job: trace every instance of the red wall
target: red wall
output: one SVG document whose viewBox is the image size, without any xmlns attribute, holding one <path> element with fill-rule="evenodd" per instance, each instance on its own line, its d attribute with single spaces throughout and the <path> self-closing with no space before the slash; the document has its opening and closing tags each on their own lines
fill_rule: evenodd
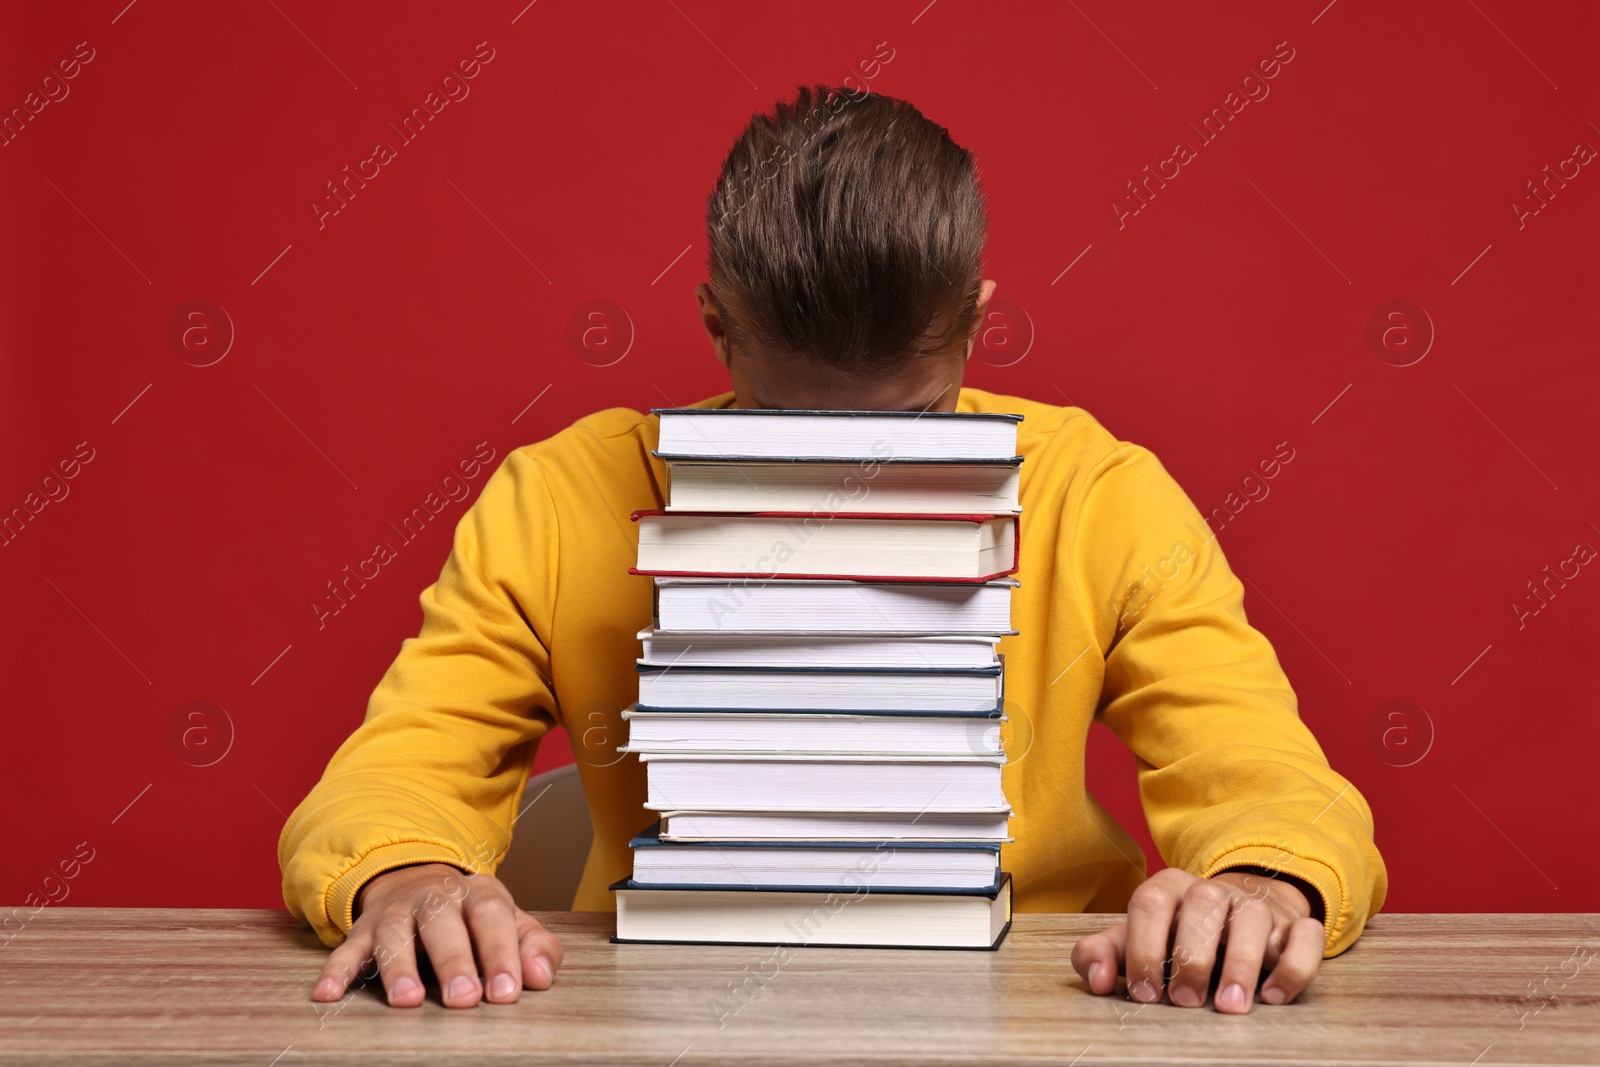
<svg viewBox="0 0 1600 1067">
<path fill-rule="evenodd" d="M 47 504 L 0 543 L 6 721 L 0 801 L 8 829 L 0 901 L 19 902 L 87 841 L 67 900 L 82 905 L 279 906 L 276 837 L 420 616 L 417 595 L 438 573 L 466 500 L 445 500 L 441 513 L 334 616 L 311 605 L 479 447 L 498 458 L 600 406 L 681 404 L 727 388 L 696 318 L 692 287 L 704 277 L 703 207 L 723 154 L 749 114 L 807 82 L 867 72 L 875 90 L 910 99 L 977 153 L 990 201 L 997 312 L 968 384 L 1087 408 L 1117 435 L 1152 448 L 1204 512 L 1231 506 L 1219 538 L 1247 585 L 1246 610 L 1273 642 L 1328 758 L 1370 799 L 1393 884 L 1388 910 L 1600 911 L 1593 843 L 1600 835 L 1589 760 L 1597 744 L 1593 668 L 1600 618 L 1600 565 L 1562 562 L 1600 549 L 1594 248 L 1599 190 L 1594 7 L 1582 4 L 1042 3 L 985 11 L 960 2 L 794 4 L 785 14 L 738 2 L 473 4 L 13 4 L 0 37 L 0 109 L 45 104 L 0 147 L 4 368 L 0 509 Z M 1090 745 L 1091 783 L 1121 820 L 1142 830 L 1130 755 L 1103 733 Z M 632 322 L 625 356 L 568 343 L 576 309 L 609 300 Z M 389 128 L 477 50 L 488 60 L 412 143 Z M 334 215 L 312 207 L 384 137 L 396 154 Z M 1269 481 L 1246 478 L 1285 441 L 1295 457 Z M 1232 104 L 1225 128 L 1207 142 L 1188 124 Z M 1114 208 L 1146 166 L 1170 178 Z M 1527 589 L 1565 565 L 1542 603 Z M 571 759 L 565 744 L 547 743 L 542 764 Z"/>
</svg>

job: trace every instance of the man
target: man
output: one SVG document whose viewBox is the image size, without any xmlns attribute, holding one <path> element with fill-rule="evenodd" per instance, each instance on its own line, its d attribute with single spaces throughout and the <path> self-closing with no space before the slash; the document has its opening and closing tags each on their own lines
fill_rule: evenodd
<svg viewBox="0 0 1600 1067">
<path fill-rule="evenodd" d="M 1018 911 L 1119 911 L 1127 919 L 1076 944 L 1070 961 L 1095 995 L 1111 994 L 1121 973 L 1134 999 L 1200 1006 L 1215 979 L 1217 1011 L 1247 1013 L 1256 996 L 1281 1004 L 1305 989 L 1323 959 L 1350 947 L 1387 892 L 1366 800 L 1326 763 L 1268 641 L 1245 620 L 1241 587 L 1200 514 L 1149 450 L 1114 438 L 1085 411 L 961 387 L 995 282 L 981 277 L 986 217 L 971 155 L 905 101 L 820 87 L 753 119 L 730 151 L 708 205 L 709 283 L 695 288 L 702 322 L 734 389 L 693 406 L 1020 412 L 1022 548 L 1007 653 L 1008 730 L 1031 729 L 1026 755 L 1007 764 L 1002 785 L 1015 810 L 1004 858 Z M 652 456 L 659 420 L 627 408 L 608 408 L 507 456 L 461 521 L 439 580 L 422 593 L 423 631 L 406 642 L 371 698 L 366 717 L 286 824 L 279 844 L 286 904 L 334 948 L 313 999 L 336 1000 L 363 969 L 377 968 L 392 1006 L 422 1003 L 418 948 L 430 959 L 447 1007 L 514 1001 L 523 988 L 549 988 L 563 948 L 489 873 L 504 854 L 538 739 L 556 725 L 605 742 L 578 759 L 596 833 L 574 906 L 614 909 L 607 885 L 631 869 L 626 841 L 645 824 L 643 766 L 613 754 L 627 734 L 618 712 L 636 698 L 636 630 L 650 620 L 650 579 L 626 573 L 638 545 L 629 513 L 661 504 L 664 466 Z M 1092 722 L 1105 722 L 1138 756 L 1141 800 L 1166 869 L 1146 879 L 1143 853 L 1084 788 L 1084 739 Z"/>
</svg>

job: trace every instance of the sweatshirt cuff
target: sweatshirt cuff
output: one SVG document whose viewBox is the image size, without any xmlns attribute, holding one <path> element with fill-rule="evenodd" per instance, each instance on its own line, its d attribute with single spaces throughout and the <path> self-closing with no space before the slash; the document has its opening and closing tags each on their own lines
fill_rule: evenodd
<svg viewBox="0 0 1600 1067">
<path fill-rule="evenodd" d="M 1288 855 L 1282 848 L 1263 846 L 1246 846 L 1226 852 L 1217 858 L 1202 872 L 1201 877 L 1209 878 L 1228 869 L 1241 866 L 1260 867 L 1298 878 L 1314 887 L 1322 897 L 1325 932 L 1324 958 L 1337 954 L 1335 947 L 1343 939 L 1343 931 L 1349 919 L 1345 907 L 1347 898 L 1337 872 L 1331 867 L 1317 860 L 1301 855 Z"/>
<path fill-rule="evenodd" d="M 408 841 L 384 845 L 367 852 L 356 864 L 334 881 L 326 896 L 326 911 L 329 921 L 346 936 L 354 922 L 353 912 L 357 894 L 364 884 L 377 875 L 399 867 L 427 863 L 441 863 L 464 870 L 466 864 L 461 856 L 439 844 L 420 841 Z"/>
</svg>

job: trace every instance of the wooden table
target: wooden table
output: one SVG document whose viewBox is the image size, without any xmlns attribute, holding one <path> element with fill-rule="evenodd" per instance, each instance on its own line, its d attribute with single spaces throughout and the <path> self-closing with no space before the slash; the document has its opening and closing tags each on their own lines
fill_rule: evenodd
<svg viewBox="0 0 1600 1067">
<path fill-rule="evenodd" d="M 445 1010 L 436 995 L 416 1009 L 389 1009 L 376 982 L 332 1005 L 313 1005 L 308 996 L 328 950 L 285 912 L 261 910 L 109 909 L 48 906 L 0 949 L 0 1063 L 47 1064 L 461 1064 L 599 1063 L 683 1067 L 699 1064 L 971 1064 L 1002 1059 L 1069 1064 L 1171 1063 L 1332 1064 L 1396 1063 L 1467 1064 L 1600 1063 L 1600 958 L 1600 915 L 1378 915 L 1352 950 L 1328 962 L 1311 988 L 1290 1006 L 1258 1005 L 1246 1016 L 1089 994 L 1068 963 L 1073 941 L 1117 921 L 1118 916 L 1020 914 L 999 952 L 805 949 L 777 968 L 767 947 L 611 945 L 612 914 L 539 913 L 566 946 L 565 961 L 550 991 L 525 991 L 517 1004 Z M 745 1002 L 729 994 L 729 983 L 755 973 Z"/>
</svg>

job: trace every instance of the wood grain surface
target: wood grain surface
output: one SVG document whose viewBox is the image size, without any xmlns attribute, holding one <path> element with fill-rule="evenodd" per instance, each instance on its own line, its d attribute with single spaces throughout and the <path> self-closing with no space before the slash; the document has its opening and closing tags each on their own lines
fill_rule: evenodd
<svg viewBox="0 0 1600 1067">
<path fill-rule="evenodd" d="M 1600 1064 L 1600 916 L 1590 914 L 1378 915 L 1352 950 L 1323 964 L 1319 977 L 1296 1002 L 1279 1008 L 1258 1002 L 1247 1017 L 1128 1000 L 1121 988 L 1110 997 L 1093 997 L 1069 965 L 1073 942 L 1121 919 L 1116 915 L 1020 914 L 999 951 L 800 949 L 781 965 L 768 947 L 611 945 L 612 914 L 551 912 L 538 915 L 564 942 L 566 957 L 551 990 L 525 991 L 517 1004 L 446 1010 L 434 990 L 419 1009 L 390 1009 L 375 982 L 328 1006 L 308 999 L 328 950 L 306 929 L 282 911 L 65 908 L 44 908 L 0 948 L 0 1064 L 240 1064 L 281 1067 L 304 1063 L 385 1065 L 594 1063 L 684 1067 L 700 1064 L 971 1064 L 1006 1061 L 1072 1064 Z"/>
</svg>

